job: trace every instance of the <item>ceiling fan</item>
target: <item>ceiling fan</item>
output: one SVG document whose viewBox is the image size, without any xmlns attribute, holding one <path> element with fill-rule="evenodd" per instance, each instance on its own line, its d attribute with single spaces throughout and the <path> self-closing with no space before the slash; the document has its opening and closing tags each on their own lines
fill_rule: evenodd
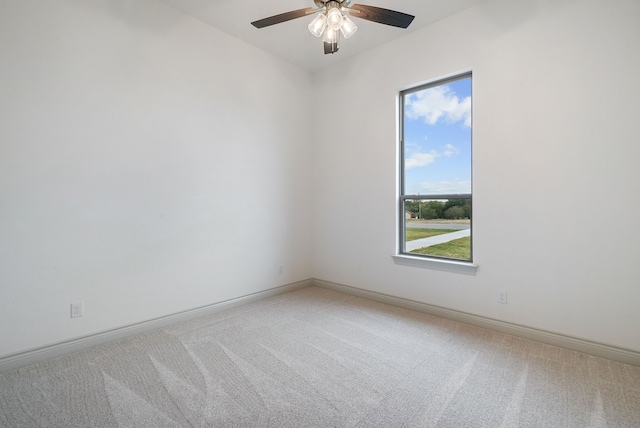
<svg viewBox="0 0 640 428">
<path fill-rule="evenodd" d="M 349 14 L 355 17 L 400 28 L 407 28 L 413 20 L 414 16 L 400 12 L 372 6 L 356 4 L 349 6 L 352 0 L 314 0 L 316 8 L 311 7 L 292 11 L 276 15 L 252 22 L 251 24 L 258 29 L 277 24 L 319 12 L 308 26 L 310 32 L 317 37 L 323 36 L 325 54 L 338 52 L 338 44 L 341 33 L 346 39 L 352 36 L 357 30 L 357 26 L 345 13 Z"/>
</svg>

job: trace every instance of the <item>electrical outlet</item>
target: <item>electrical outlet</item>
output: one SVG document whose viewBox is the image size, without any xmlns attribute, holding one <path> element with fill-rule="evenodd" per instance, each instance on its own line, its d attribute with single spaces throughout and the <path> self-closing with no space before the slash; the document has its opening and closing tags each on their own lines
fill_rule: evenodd
<svg viewBox="0 0 640 428">
<path fill-rule="evenodd" d="M 78 303 L 73 303 L 69 306 L 71 306 L 71 318 L 82 317 L 84 313 L 83 304 L 83 302 L 76 302 Z"/>
<path fill-rule="evenodd" d="M 279 275 L 282 275 L 284 272 L 283 266 L 279 266 L 279 270 L 278 271 Z"/>
<path fill-rule="evenodd" d="M 498 303 L 505 304 L 507 304 L 507 291 L 502 290 L 498 292 Z"/>
</svg>

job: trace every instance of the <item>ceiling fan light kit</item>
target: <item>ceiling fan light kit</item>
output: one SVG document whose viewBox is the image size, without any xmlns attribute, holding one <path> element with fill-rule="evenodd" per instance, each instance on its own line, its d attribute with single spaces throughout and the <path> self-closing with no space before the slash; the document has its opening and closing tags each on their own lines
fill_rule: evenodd
<svg viewBox="0 0 640 428">
<path fill-rule="evenodd" d="M 340 28 L 341 32 L 345 38 L 346 39 L 347 39 L 353 35 L 356 31 L 358 27 L 356 25 L 346 14 L 342 17 L 344 18 Z"/>
<path fill-rule="evenodd" d="M 262 28 L 301 17 L 314 13 L 319 12 L 309 24 L 308 28 L 312 35 L 323 38 L 325 54 L 337 52 L 340 34 L 346 39 L 350 37 L 356 32 L 358 27 L 345 13 L 351 14 L 356 17 L 374 22 L 402 28 L 407 28 L 413 20 L 414 16 L 399 12 L 377 7 L 355 4 L 349 8 L 350 0 L 313 0 L 318 8 L 306 8 L 284 13 L 252 22 L 253 27 Z"/>
<path fill-rule="evenodd" d="M 327 25 L 327 18 L 325 14 L 318 14 L 310 23 L 308 26 L 309 31 L 316 37 L 321 37 Z"/>
</svg>

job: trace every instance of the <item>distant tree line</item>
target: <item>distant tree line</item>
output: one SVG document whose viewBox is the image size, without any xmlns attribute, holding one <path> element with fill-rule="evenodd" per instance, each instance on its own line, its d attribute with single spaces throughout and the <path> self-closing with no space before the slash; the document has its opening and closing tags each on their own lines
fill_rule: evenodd
<svg viewBox="0 0 640 428">
<path fill-rule="evenodd" d="M 452 200 L 442 201 L 432 200 L 428 201 L 410 200 L 405 201 L 405 209 L 411 216 L 411 218 L 426 219 L 469 219 L 471 215 L 471 199 L 450 199 Z"/>
</svg>

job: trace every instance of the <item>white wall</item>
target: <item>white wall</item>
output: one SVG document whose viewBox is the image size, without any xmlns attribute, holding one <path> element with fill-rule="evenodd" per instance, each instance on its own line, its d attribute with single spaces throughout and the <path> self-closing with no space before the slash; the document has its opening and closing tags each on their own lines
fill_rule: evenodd
<svg viewBox="0 0 640 428">
<path fill-rule="evenodd" d="M 310 148 L 308 107 L 310 80 L 309 74 L 152 0 L 67 0 L 47 1 L 2 0 L 0 20 L 0 356 L 237 297 L 310 277 L 308 204 Z M 69 303 L 84 300 L 85 317 L 70 320 Z"/>
<path fill-rule="evenodd" d="M 151 0 L 77 0 L 39 1 L 3 0 L 0 20 L 0 356 L 114 328 L 313 277 L 640 351 L 640 288 L 634 277 L 640 233 L 635 217 L 640 205 L 636 120 L 640 86 L 637 80 L 640 3 L 622 0 L 490 1 L 311 77 L 307 73 Z M 470 67 L 474 73 L 474 253 L 480 268 L 474 276 L 395 265 L 396 132 L 395 96 L 400 88 Z M 310 94 L 337 111 L 332 127 L 312 128 Z M 85 301 L 85 317 L 69 319 L 69 302 Z M 498 289 L 509 290 L 509 305 L 495 303 Z"/>
<path fill-rule="evenodd" d="M 640 283 L 637 278 L 640 194 L 638 127 L 640 12 L 640 2 L 633 0 L 591 0 L 527 1 L 491 0 L 314 76 L 314 91 L 320 105 L 339 105 L 334 122 L 317 133 L 314 144 L 314 278 L 325 280 L 607 344 L 640 351 Z M 479 268 L 475 276 L 395 265 L 391 257 L 395 248 L 396 206 L 396 122 L 395 99 L 398 89 L 470 67 L 474 74 L 474 255 Z M 508 291 L 509 303 L 503 306 L 495 301 L 500 288 Z"/>
</svg>

